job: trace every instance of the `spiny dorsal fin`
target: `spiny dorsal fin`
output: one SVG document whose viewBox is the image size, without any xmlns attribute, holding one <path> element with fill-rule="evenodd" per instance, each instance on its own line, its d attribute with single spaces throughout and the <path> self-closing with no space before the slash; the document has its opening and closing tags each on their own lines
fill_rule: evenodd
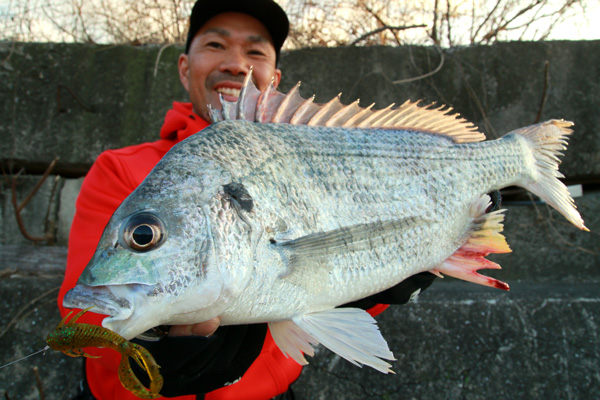
<svg viewBox="0 0 600 400">
<path fill-rule="evenodd" d="M 299 92 L 300 82 L 298 82 L 294 88 L 283 98 L 276 112 L 273 117 L 272 122 L 279 123 L 289 123 L 295 112 L 305 101 L 301 96 Z"/>
<path fill-rule="evenodd" d="M 261 93 L 251 81 L 252 73 L 252 69 L 248 75 L 247 75 L 243 84 L 244 90 L 240 92 L 240 96 L 237 102 L 237 115 L 239 115 L 245 120 L 254 120 L 256 113 L 256 107 Z"/>
<path fill-rule="evenodd" d="M 227 102 L 221 96 L 222 110 L 216 110 L 209 106 L 213 122 L 240 119 L 263 123 L 286 123 L 319 126 L 333 126 L 406 130 L 413 130 L 448 136 L 458 143 L 483 141 L 486 137 L 471 123 L 453 112 L 452 107 L 429 105 L 420 107 L 418 102 L 407 101 L 395 109 L 393 104 L 381 110 L 371 110 L 373 105 L 363 108 L 358 105 L 358 100 L 349 105 L 341 104 L 340 94 L 325 104 L 314 103 L 314 97 L 305 100 L 299 93 L 299 82 L 287 95 L 277 91 L 272 83 L 261 93 L 252 82 L 252 71 L 249 72 L 243 84 L 238 100 L 234 102 Z"/>
</svg>

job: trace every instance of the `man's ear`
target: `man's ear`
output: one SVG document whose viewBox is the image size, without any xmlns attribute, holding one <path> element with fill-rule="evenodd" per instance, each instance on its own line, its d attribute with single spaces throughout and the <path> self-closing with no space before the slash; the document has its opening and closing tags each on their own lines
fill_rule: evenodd
<svg viewBox="0 0 600 400">
<path fill-rule="evenodd" d="M 280 69 L 275 69 L 274 73 L 273 82 L 274 87 L 277 88 L 279 83 L 280 83 L 281 77 L 282 74 Z"/>
<path fill-rule="evenodd" d="M 189 70 L 188 55 L 186 54 L 180 54 L 179 58 L 178 63 L 179 74 L 180 80 L 185 89 L 189 92 Z"/>
</svg>

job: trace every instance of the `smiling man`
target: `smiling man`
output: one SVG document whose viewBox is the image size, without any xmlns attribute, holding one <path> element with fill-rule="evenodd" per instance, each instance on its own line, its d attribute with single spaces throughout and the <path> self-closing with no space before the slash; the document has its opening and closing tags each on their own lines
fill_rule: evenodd
<svg viewBox="0 0 600 400">
<path fill-rule="evenodd" d="M 250 15 L 238 12 L 225 12 L 217 15 L 206 22 L 188 42 L 186 46 L 186 53 L 179 57 L 179 71 L 181 82 L 189 93 L 194 112 L 207 120 L 209 119 L 207 104 L 220 109 L 220 94 L 228 101 L 236 101 L 244 78 L 252 68 L 256 86 L 263 91 L 272 80 L 276 87 L 281 79 L 281 72 L 276 66 L 281 38 L 274 44 L 270 31 L 258 20 Z"/>
</svg>

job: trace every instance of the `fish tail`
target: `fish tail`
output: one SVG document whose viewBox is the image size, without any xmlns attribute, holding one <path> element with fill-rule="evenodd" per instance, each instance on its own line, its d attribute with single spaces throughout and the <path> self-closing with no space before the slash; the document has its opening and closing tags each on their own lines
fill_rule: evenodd
<svg viewBox="0 0 600 400">
<path fill-rule="evenodd" d="M 561 120 L 550 120 L 545 122 L 516 130 L 510 133 L 518 135 L 526 139 L 534 158 L 534 164 L 533 181 L 522 185 L 528 190 L 535 194 L 558 211 L 568 220 L 580 229 L 588 231 L 581 217 L 567 188 L 559 179 L 565 176 L 558 171 L 560 161 L 561 151 L 566 150 L 568 136 L 572 134 L 572 122 Z"/>
</svg>

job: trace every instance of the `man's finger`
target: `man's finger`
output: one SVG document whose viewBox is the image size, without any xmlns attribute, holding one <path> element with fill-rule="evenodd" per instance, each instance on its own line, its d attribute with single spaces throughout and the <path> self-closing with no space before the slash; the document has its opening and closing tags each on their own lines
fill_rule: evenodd
<svg viewBox="0 0 600 400">
<path fill-rule="evenodd" d="M 169 334 L 171 336 L 210 336 L 216 331 L 220 324 L 220 318 L 217 317 L 210 320 L 206 321 L 202 323 L 186 325 L 175 325 L 170 327 Z"/>
</svg>

